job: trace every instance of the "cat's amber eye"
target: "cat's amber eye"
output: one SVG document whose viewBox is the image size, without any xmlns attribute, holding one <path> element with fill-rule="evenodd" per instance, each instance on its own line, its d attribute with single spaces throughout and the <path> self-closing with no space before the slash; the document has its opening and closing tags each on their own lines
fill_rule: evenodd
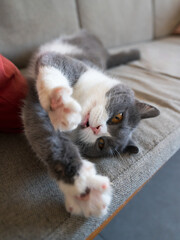
<svg viewBox="0 0 180 240">
<path fill-rule="evenodd" d="M 101 137 L 98 142 L 98 147 L 102 150 L 104 147 L 105 143 L 103 139 Z"/>
<path fill-rule="evenodd" d="M 118 114 L 111 119 L 111 123 L 115 124 L 120 123 L 123 118 L 123 114 L 121 113 Z"/>
</svg>

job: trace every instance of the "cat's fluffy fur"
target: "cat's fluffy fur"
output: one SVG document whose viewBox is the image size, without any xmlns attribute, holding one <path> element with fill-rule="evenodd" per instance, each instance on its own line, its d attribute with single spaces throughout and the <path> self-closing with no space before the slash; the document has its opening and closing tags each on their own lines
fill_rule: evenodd
<svg viewBox="0 0 180 240">
<path fill-rule="evenodd" d="M 58 182 L 60 188 L 65 196 L 66 210 L 74 214 L 80 214 L 86 216 L 100 216 L 106 213 L 111 200 L 111 189 L 109 179 L 97 174 L 94 165 L 81 157 L 81 155 L 92 157 L 109 156 L 113 156 L 117 153 L 127 150 L 131 152 L 137 152 L 137 148 L 131 139 L 132 132 L 142 118 L 158 116 L 159 112 L 156 108 L 146 104 L 135 100 L 133 91 L 124 85 L 120 83 L 120 81 L 105 74 L 99 68 L 103 69 L 130 61 L 139 58 L 139 54 L 136 50 L 128 53 L 122 53 L 111 56 L 97 38 L 85 31 L 81 31 L 79 34 L 68 37 L 62 37 L 42 46 L 34 55 L 29 66 L 30 82 L 29 93 L 23 108 L 22 113 L 26 137 L 39 158 L 45 163 L 48 169 Z M 118 113 L 123 114 L 123 120 L 114 125 L 111 120 Z"/>
</svg>

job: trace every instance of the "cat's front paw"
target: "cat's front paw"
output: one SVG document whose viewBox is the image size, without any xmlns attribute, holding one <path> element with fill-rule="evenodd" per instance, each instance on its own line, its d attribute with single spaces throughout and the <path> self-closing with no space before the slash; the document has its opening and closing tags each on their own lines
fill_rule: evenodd
<svg viewBox="0 0 180 240">
<path fill-rule="evenodd" d="M 81 120 L 81 107 L 77 101 L 71 97 L 72 91 L 72 89 L 70 88 L 61 87 L 54 90 L 53 91 L 50 98 L 50 108 L 49 115 L 51 122 L 55 129 L 58 129 L 62 131 L 68 131 L 73 130 L 80 124 Z"/>
<path fill-rule="evenodd" d="M 81 195 L 74 196 L 70 196 L 66 195 L 65 203 L 66 209 L 67 211 L 73 215 L 79 215 L 87 217 L 92 217 L 90 216 L 96 217 L 100 217 L 104 216 L 107 212 L 111 199 L 111 194 L 109 191 L 109 189 L 103 192 L 100 190 L 92 188 L 93 189 L 87 188 L 84 193 L 79 194 Z"/>
<path fill-rule="evenodd" d="M 78 176 L 76 178 L 73 184 L 66 184 L 62 182 L 59 183 L 60 188 L 63 192 L 65 196 L 65 205 L 68 212 L 75 215 L 82 215 L 86 217 L 94 216 L 96 217 L 100 217 L 106 214 L 110 203 L 111 199 L 112 192 L 109 179 L 107 177 L 103 176 L 97 174 L 95 168 L 93 164 L 83 159 L 83 163 Z"/>
</svg>

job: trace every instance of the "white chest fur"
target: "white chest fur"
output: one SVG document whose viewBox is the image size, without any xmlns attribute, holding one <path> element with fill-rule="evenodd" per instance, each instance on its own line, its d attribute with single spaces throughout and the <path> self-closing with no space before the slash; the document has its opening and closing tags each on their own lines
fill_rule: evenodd
<svg viewBox="0 0 180 240">
<path fill-rule="evenodd" d="M 119 83 L 120 82 L 107 76 L 101 72 L 97 70 L 93 69 L 90 69 L 84 73 L 79 79 L 77 83 L 75 85 L 73 91 L 73 97 L 79 102 L 82 107 L 82 109 L 88 104 L 86 103 L 92 101 L 94 102 L 101 103 L 104 105 L 106 101 L 105 96 L 108 91 L 113 87 Z"/>
</svg>

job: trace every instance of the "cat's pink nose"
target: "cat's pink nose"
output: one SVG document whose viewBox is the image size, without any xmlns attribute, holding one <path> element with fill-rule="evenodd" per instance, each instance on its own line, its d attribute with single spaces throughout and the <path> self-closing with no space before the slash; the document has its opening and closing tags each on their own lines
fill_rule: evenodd
<svg viewBox="0 0 180 240">
<path fill-rule="evenodd" d="M 100 125 L 96 127 L 91 127 L 90 125 L 90 127 L 94 133 L 95 134 L 97 135 L 100 131 L 101 129 L 101 125 Z"/>
</svg>

